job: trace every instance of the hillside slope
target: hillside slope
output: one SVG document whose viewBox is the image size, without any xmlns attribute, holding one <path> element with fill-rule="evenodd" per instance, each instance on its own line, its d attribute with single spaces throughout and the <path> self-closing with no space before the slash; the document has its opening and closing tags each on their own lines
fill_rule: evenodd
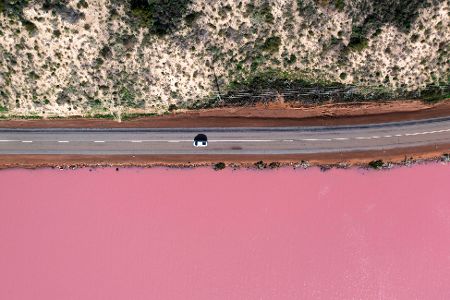
<svg viewBox="0 0 450 300">
<path fill-rule="evenodd" d="M 260 88 L 270 87 L 274 79 L 282 79 L 282 88 L 299 87 L 304 83 L 326 85 L 331 81 L 348 85 L 379 86 L 384 91 L 419 91 L 432 84 L 449 84 L 449 5 L 447 0 L 247 0 L 238 1 L 228 0 L 127 0 L 32 0 L 26 1 L 0 0 L 0 112 L 4 115 L 31 115 L 48 116 L 93 115 L 100 113 L 120 114 L 126 112 L 162 113 L 173 108 L 191 107 L 237 88 L 243 89 L 254 84 L 256 78 Z"/>
</svg>

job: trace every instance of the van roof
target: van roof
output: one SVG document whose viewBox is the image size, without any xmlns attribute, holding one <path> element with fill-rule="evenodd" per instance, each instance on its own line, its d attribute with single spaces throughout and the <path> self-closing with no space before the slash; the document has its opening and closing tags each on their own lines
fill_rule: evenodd
<svg viewBox="0 0 450 300">
<path fill-rule="evenodd" d="M 199 135 L 195 136 L 194 141 L 207 141 L 207 136 L 204 134 L 197 134 Z"/>
</svg>

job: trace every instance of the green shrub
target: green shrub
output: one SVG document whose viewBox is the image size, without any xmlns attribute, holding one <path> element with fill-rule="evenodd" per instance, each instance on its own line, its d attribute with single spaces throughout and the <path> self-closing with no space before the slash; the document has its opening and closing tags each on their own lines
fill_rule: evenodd
<svg viewBox="0 0 450 300">
<path fill-rule="evenodd" d="M 225 169 L 226 166 L 225 163 L 221 162 L 217 163 L 214 165 L 214 170 L 216 170 L 216 171 Z"/>
<path fill-rule="evenodd" d="M 105 45 L 105 47 L 104 45 L 100 51 L 100 55 L 104 58 L 106 59 L 111 58 L 112 54 L 111 48 L 109 46 Z"/>
<path fill-rule="evenodd" d="M 86 1 L 87 0 L 81 0 L 77 3 L 77 7 L 78 9 L 83 8 L 88 8 L 89 5 L 88 4 Z"/>
<path fill-rule="evenodd" d="M 114 119 L 114 115 L 112 114 L 95 114 L 91 116 L 92 118 L 103 119 Z"/>
<path fill-rule="evenodd" d="M 297 0 L 297 6 L 299 14 L 300 15 L 306 17 L 311 17 L 317 14 L 317 8 L 315 4 L 310 1 L 306 0 Z"/>
<path fill-rule="evenodd" d="M 345 1 L 343 0 L 335 0 L 334 3 L 335 8 L 339 11 L 343 11 L 345 7 Z"/>
<path fill-rule="evenodd" d="M 267 168 L 267 164 L 262 161 L 259 161 L 254 164 L 257 169 L 263 169 Z"/>
<path fill-rule="evenodd" d="M 376 161 L 372 161 L 368 163 L 368 166 L 371 168 L 375 169 L 379 169 L 383 168 L 384 164 L 385 163 L 381 160 L 374 160 Z"/>
<path fill-rule="evenodd" d="M 170 112 L 178 109 L 177 105 L 175 104 L 170 104 L 168 108 L 168 112 L 169 110 Z"/>
<path fill-rule="evenodd" d="M 285 57 L 284 60 L 287 65 L 291 65 L 295 63 L 297 60 L 297 58 L 295 54 L 291 54 L 289 57 Z"/>
<path fill-rule="evenodd" d="M 132 15 L 139 19 L 142 26 L 148 27 L 151 33 L 158 35 L 165 35 L 175 30 L 187 9 L 188 6 L 191 2 L 191 0 L 130 0 L 130 6 Z"/>
<path fill-rule="evenodd" d="M 447 79 L 442 80 L 438 83 L 430 85 L 429 85 L 421 91 L 420 96 L 425 102 L 432 103 L 437 102 L 443 100 L 450 99 L 450 76 L 448 73 L 447 75 Z"/>
<path fill-rule="evenodd" d="M 185 21 L 188 26 L 192 26 L 202 14 L 199 12 L 195 12 L 195 11 L 186 15 L 185 20 Z"/>
<path fill-rule="evenodd" d="M 274 17 L 272 13 L 271 4 L 268 2 L 264 2 L 260 7 L 256 8 L 254 8 L 253 15 L 254 18 L 265 22 L 271 24 L 274 22 Z"/>
<path fill-rule="evenodd" d="M 37 31 L 37 27 L 36 26 L 33 22 L 26 20 L 22 20 L 22 24 L 25 28 L 29 34 L 32 34 L 36 32 Z"/>
<path fill-rule="evenodd" d="M 351 50 L 357 51 L 361 51 L 368 47 L 368 39 L 364 36 L 363 29 L 362 27 L 353 27 L 352 32 L 348 46 Z"/>
<path fill-rule="evenodd" d="M 23 8 L 24 8 L 28 5 L 29 1 L 30 0 L 0 0 L 0 13 L 3 13 L 12 16 L 16 16 L 20 18 L 18 19 L 23 19 Z"/>
<path fill-rule="evenodd" d="M 281 164 L 278 162 L 272 162 L 269 164 L 269 168 L 273 169 L 281 167 Z"/>
<path fill-rule="evenodd" d="M 281 38 L 277 36 L 273 36 L 268 38 L 267 38 L 263 45 L 262 46 L 262 50 L 265 51 L 272 53 L 275 53 L 279 51 L 279 48 L 281 44 Z"/>
</svg>

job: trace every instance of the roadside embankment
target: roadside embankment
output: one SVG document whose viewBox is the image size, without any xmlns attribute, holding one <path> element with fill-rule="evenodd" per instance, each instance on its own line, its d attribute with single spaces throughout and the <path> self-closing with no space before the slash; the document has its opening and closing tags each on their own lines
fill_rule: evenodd
<svg viewBox="0 0 450 300">
<path fill-rule="evenodd" d="M 319 126 L 367 124 L 424 119 L 450 116 L 450 101 L 446 100 L 436 104 L 426 104 L 420 101 L 391 101 L 380 103 L 364 103 L 328 104 L 309 106 L 298 106 L 294 107 L 281 101 L 265 104 L 259 104 L 255 106 L 182 111 L 160 116 L 151 116 L 143 117 L 139 115 L 125 117 L 121 122 L 112 119 L 73 118 L 51 119 L 26 119 L 0 120 L 0 128 L 142 128 L 166 128 L 207 127 L 263 127 L 286 126 Z"/>
<path fill-rule="evenodd" d="M 222 161 L 226 167 L 241 168 L 265 168 L 287 166 L 299 167 L 310 166 L 342 167 L 357 166 L 367 167 L 371 162 L 381 160 L 387 164 L 409 165 L 417 162 L 430 161 L 449 161 L 450 143 L 441 145 L 396 149 L 381 151 L 366 151 L 333 153 L 311 154 L 276 155 L 94 155 L 0 155 L 0 169 L 13 168 L 58 168 L 103 167 L 188 167 L 213 166 Z"/>
</svg>

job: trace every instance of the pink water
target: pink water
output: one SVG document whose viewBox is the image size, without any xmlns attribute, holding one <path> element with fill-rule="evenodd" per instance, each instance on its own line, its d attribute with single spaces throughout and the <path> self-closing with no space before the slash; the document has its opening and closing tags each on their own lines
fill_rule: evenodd
<svg viewBox="0 0 450 300">
<path fill-rule="evenodd" d="M 334 170 L 322 173 L 318 170 L 236 171 L 141 169 L 116 169 L 67 171 L 45 170 L 31 171 L 15 170 L 0 171 L 0 300 L 119 299 L 450 299 L 450 166 L 436 164 L 388 171 Z"/>
</svg>

